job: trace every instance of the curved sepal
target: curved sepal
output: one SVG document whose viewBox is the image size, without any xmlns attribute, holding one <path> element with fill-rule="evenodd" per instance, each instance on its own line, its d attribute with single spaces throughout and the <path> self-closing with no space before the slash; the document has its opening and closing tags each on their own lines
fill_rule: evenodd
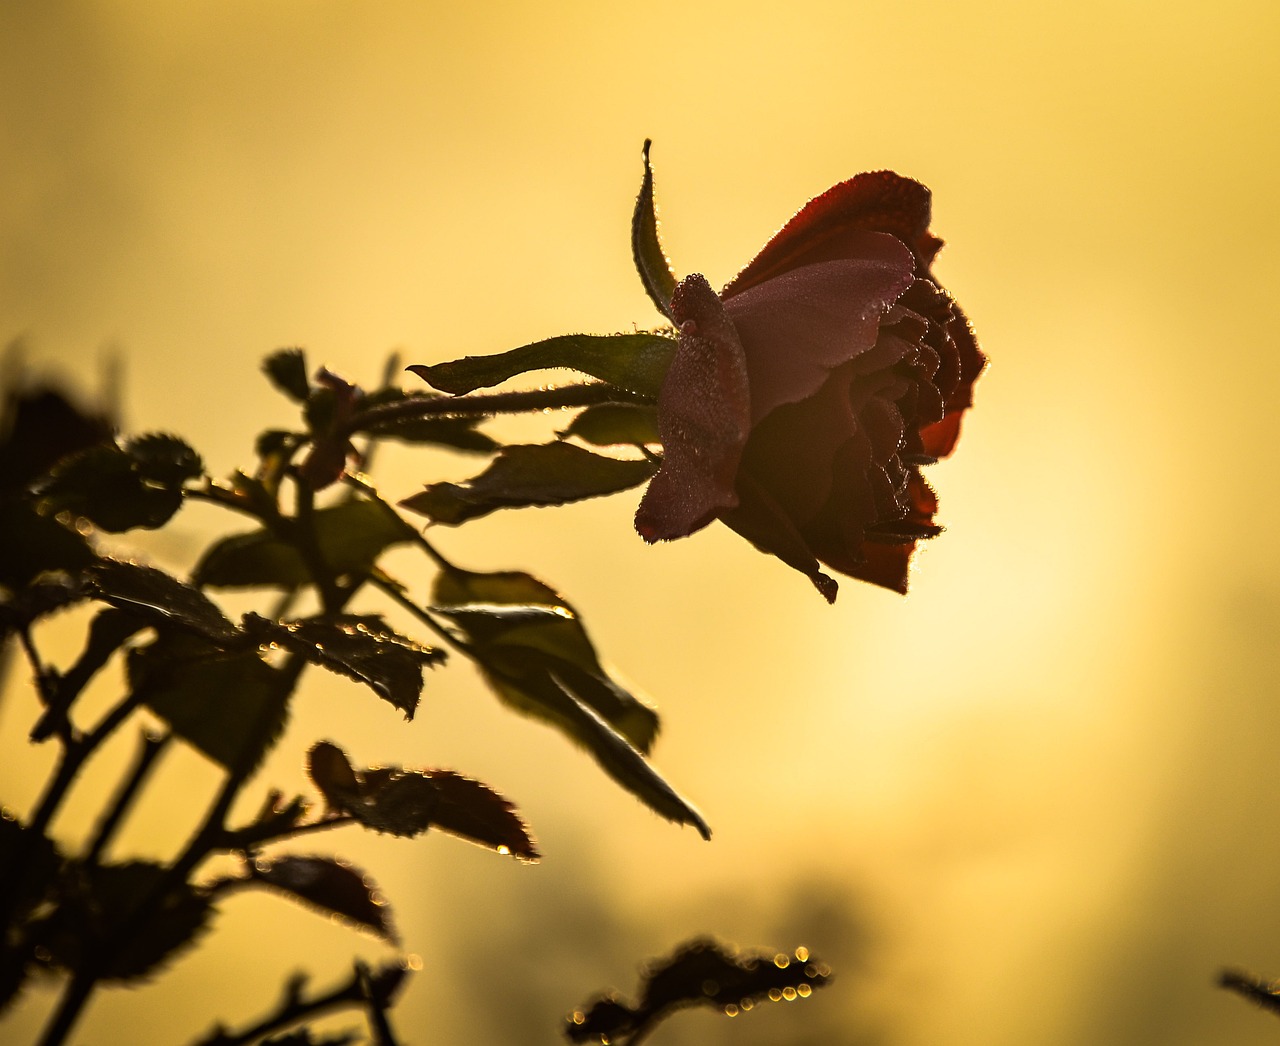
<svg viewBox="0 0 1280 1046">
<path fill-rule="evenodd" d="M 653 186 L 653 173 L 649 158 L 651 140 L 646 139 L 643 147 L 644 173 L 641 189 L 637 199 L 632 222 L 632 246 L 634 262 L 649 297 L 665 316 L 672 318 L 671 299 L 678 281 L 662 248 L 658 235 Z"/>
</svg>

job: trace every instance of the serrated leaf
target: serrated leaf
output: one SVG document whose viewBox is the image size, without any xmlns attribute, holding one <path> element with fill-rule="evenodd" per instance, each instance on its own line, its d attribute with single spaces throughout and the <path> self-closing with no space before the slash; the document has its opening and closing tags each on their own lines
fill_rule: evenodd
<svg viewBox="0 0 1280 1046">
<path fill-rule="evenodd" d="M 306 904 L 354 923 L 393 944 L 399 941 L 391 922 L 391 911 L 367 875 L 340 860 L 328 857 L 287 855 L 269 859 L 259 858 L 249 863 L 250 881 L 278 890 Z"/>
<path fill-rule="evenodd" d="M 124 443 L 124 450 L 131 458 L 138 473 L 145 481 L 166 488 L 180 488 L 183 483 L 200 478 L 205 473 L 201 456 L 187 443 L 174 435 L 162 433 L 151 433 L 132 438 Z"/>
<path fill-rule="evenodd" d="M 205 894 L 185 882 L 172 885 L 156 899 L 155 895 L 169 873 L 165 867 L 147 862 L 133 862 L 119 865 L 78 865 L 64 872 L 57 889 L 58 902 L 51 912 L 30 927 L 31 938 L 55 966 L 74 971 L 107 956 L 100 973 L 104 980 L 134 981 L 157 971 L 159 966 L 192 944 L 205 927 L 213 910 Z"/>
<path fill-rule="evenodd" d="M 153 529 L 164 525 L 181 506 L 182 496 L 180 489 L 149 484 L 137 470 L 134 460 L 124 448 L 114 445 L 104 445 L 92 448 L 60 463 L 40 487 L 42 509 L 49 514 L 57 514 L 65 511 L 87 519 L 103 530 L 116 533 L 136 528 Z"/>
<path fill-rule="evenodd" d="M 505 798 L 482 783 L 448 770 L 417 770 L 391 766 L 354 770 L 340 748 L 330 742 L 320 742 L 309 752 L 308 772 L 332 809 L 347 814 L 368 827 L 400 836 L 415 836 L 431 828 L 454 834 L 478 844 L 532 862 L 540 856 L 524 822 Z"/>
<path fill-rule="evenodd" d="M 372 423 L 362 423 L 358 414 L 351 424 L 358 430 L 379 438 L 399 440 L 408 443 L 433 444 L 476 453 L 489 453 L 501 445 L 488 435 L 477 430 L 476 426 L 482 419 L 478 417 L 432 416 L 392 418 Z M 377 407 L 421 401 L 436 401 L 446 398 L 435 394 L 409 394 L 397 388 L 386 388 L 370 394 L 361 401 L 360 415 Z"/>
<path fill-rule="evenodd" d="M 511 803 L 481 782 L 448 770 L 433 770 L 428 773 L 436 791 L 436 802 L 432 827 L 486 847 L 509 853 L 523 860 L 536 861 L 540 856 L 526 826 Z"/>
<path fill-rule="evenodd" d="M 659 464 L 648 460 L 624 460 L 598 455 L 571 444 L 558 442 L 544 445 L 519 445 L 504 447 L 483 473 L 464 484 L 445 482 L 428 485 L 423 491 L 400 502 L 402 506 L 429 517 L 435 523 L 457 525 L 502 508 L 557 505 L 617 492 L 643 483 L 654 474 Z"/>
<path fill-rule="evenodd" d="M 243 634 L 207 596 L 195 588 L 156 568 L 122 560 L 102 559 L 86 573 L 99 600 L 155 625 L 175 624 L 220 646 L 234 644 Z"/>
<path fill-rule="evenodd" d="M 311 584 L 312 578 L 298 549 L 265 528 L 223 539 L 210 548 L 196 568 L 193 576 L 197 584 L 218 587 L 279 587 L 289 589 Z M 356 499 L 314 512 L 314 522 L 321 555 L 337 576 L 367 574 L 380 554 L 390 546 L 415 539 L 416 532 L 391 511 L 372 501 Z"/>
<path fill-rule="evenodd" d="M 420 645 L 392 631 L 379 616 L 347 616 L 276 623 L 254 615 L 246 619 L 246 626 L 260 642 L 273 642 L 324 667 L 368 686 L 412 720 L 423 685 L 422 666 L 443 662 L 443 651 Z"/>
<path fill-rule="evenodd" d="M 670 304 L 678 279 L 674 274 L 659 240 L 654 193 L 653 172 L 649 157 L 651 141 L 646 139 L 643 147 L 644 171 L 641 189 L 634 208 L 632 224 L 632 242 L 633 258 L 646 292 L 659 310 L 669 318 L 673 318 Z"/>
<path fill-rule="evenodd" d="M 709 938 L 698 938 L 684 944 L 669 958 L 648 964 L 644 970 L 640 1003 L 631 1007 L 610 991 L 571 1015 L 565 1026 L 566 1038 L 575 1043 L 608 1041 L 622 1036 L 647 1034 L 661 1019 L 675 1009 L 699 1005 L 712 1006 L 732 1015 L 752 1008 L 759 1001 L 807 998 L 814 989 L 825 986 L 830 980 L 830 968 L 800 947 L 793 954 L 760 952 L 743 955 Z"/>
<path fill-rule="evenodd" d="M 311 391 L 304 351 L 299 348 L 283 348 L 269 355 L 263 361 L 262 369 L 274 387 L 295 402 L 302 403 L 306 401 Z"/>
<path fill-rule="evenodd" d="M 660 727 L 656 711 L 613 680 L 602 665 L 577 611 L 556 590 L 526 573 L 515 571 L 483 573 L 454 569 L 437 574 L 432 595 L 437 610 L 448 615 L 464 630 L 479 654 L 481 670 L 500 696 L 518 710 L 548 720 L 586 746 L 589 739 L 575 735 L 576 713 L 565 707 L 562 689 L 551 680 L 555 674 L 638 750 L 648 753 Z"/>
<path fill-rule="evenodd" d="M 497 385 L 517 375 L 545 369 L 566 369 L 575 370 L 628 391 L 656 399 L 675 352 L 676 340 L 673 336 L 651 333 L 619 334 L 607 335 L 570 334 L 547 339 L 501 353 L 485 356 L 470 356 L 454 361 L 433 365 L 415 365 L 407 368 L 437 389 L 453 394 L 462 394 Z"/>
<path fill-rule="evenodd" d="M 176 633 L 161 635 L 153 644 L 131 651 L 126 665 L 131 687 L 144 703 L 169 724 L 171 730 L 221 766 L 238 773 L 254 769 L 283 731 L 290 688 L 283 673 L 264 662 L 255 650 L 228 653 L 198 637 Z"/>
<path fill-rule="evenodd" d="M 568 427 L 558 434 L 562 437 L 574 436 L 598 446 L 624 445 L 640 446 L 661 442 L 658 431 L 656 408 L 640 405 L 604 403 L 588 407 L 579 413 Z"/>
</svg>

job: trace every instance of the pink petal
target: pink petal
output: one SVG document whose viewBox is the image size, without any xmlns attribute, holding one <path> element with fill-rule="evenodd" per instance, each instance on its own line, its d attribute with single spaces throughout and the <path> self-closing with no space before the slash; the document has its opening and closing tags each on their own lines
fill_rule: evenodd
<svg viewBox="0 0 1280 1046">
<path fill-rule="evenodd" d="M 861 174 L 835 186 L 807 203 L 766 245 L 756 257 L 721 293 L 726 299 L 793 269 L 822 261 L 859 256 L 853 244 L 861 231 L 887 232 L 906 244 L 918 259 L 924 276 L 942 242 L 928 233 L 931 210 L 931 192 L 922 184 L 887 171 Z"/>
<path fill-rule="evenodd" d="M 750 412 L 747 371 L 742 346 L 724 307 L 704 277 L 695 273 L 678 283 L 670 305 L 679 327 L 678 345 L 658 398 L 659 433 L 664 449 L 662 468 L 653 477 L 635 515 L 636 530 L 649 542 L 686 536 L 709 523 L 720 511 L 738 504 L 733 484 L 749 430 Z"/>
<path fill-rule="evenodd" d="M 736 330 L 745 354 L 751 392 L 751 417 L 753 424 L 781 404 L 802 401 L 814 393 L 836 367 L 875 347 L 883 312 L 913 283 L 913 261 L 909 251 L 895 238 L 883 233 L 857 233 L 858 258 L 823 262 L 792 270 L 725 301 L 724 307 Z"/>
</svg>

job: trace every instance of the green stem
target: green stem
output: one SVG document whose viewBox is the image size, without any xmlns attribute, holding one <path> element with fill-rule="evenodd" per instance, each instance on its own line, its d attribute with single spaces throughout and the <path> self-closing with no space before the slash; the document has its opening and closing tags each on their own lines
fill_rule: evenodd
<svg viewBox="0 0 1280 1046">
<path fill-rule="evenodd" d="M 651 398 L 602 382 L 596 382 L 545 389 L 452 397 L 429 394 L 419 394 L 394 403 L 377 406 L 355 414 L 342 427 L 339 435 L 348 437 L 358 432 L 372 432 L 381 426 L 404 420 L 431 417 L 482 417 L 496 414 L 534 412 L 551 409 L 567 409 L 606 403 L 652 404 Z"/>
</svg>

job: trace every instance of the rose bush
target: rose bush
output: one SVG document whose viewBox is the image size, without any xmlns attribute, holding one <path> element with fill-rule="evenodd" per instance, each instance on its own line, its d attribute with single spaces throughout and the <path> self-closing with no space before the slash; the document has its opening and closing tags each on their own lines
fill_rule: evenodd
<svg viewBox="0 0 1280 1046">
<path fill-rule="evenodd" d="M 649 542 L 684 537 L 718 519 L 760 548 L 807 575 L 828 601 L 834 601 L 838 585 L 821 567 L 905 593 L 909 560 L 917 542 L 941 532 L 934 520 L 937 501 L 920 468 L 953 451 L 974 382 L 986 363 L 964 314 L 934 278 L 930 267 L 943 242 L 930 234 L 930 192 L 922 185 L 888 171 L 858 175 L 807 203 L 717 296 L 703 275 L 692 274 L 675 285 L 666 310 L 678 328 L 677 348 L 658 397 L 658 424 L 664 455 L 634 517 L 637 530 Z"/>
</svg>

